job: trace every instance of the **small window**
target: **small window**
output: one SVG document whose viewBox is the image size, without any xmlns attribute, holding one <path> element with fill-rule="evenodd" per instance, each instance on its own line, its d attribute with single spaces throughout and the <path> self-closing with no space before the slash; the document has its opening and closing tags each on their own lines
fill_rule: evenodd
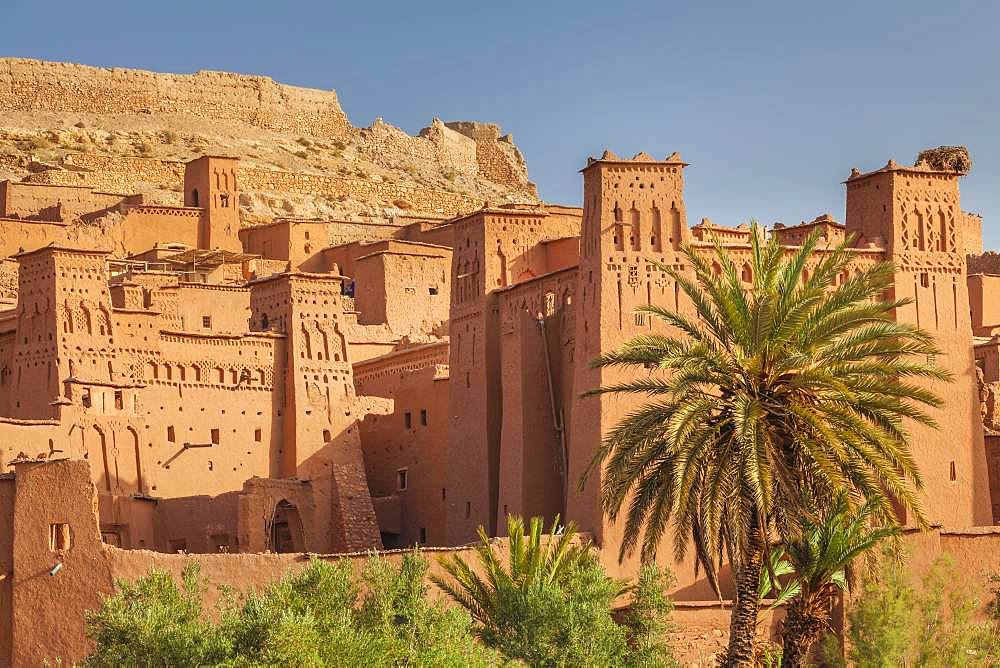
<svg viewBox="0 0 1000 668">
<path fill-rule="evenodd" d="M 432 286 L 428 288 L 429 295 L 434 296 L 438 295 L 439 293 L 439 288 L 436 286 Z"/>
<path fill-rule="evenodd" d="M 425 527 L 419 527 L 419 541 L 422 545 L 427 543 L 427 533 Z"/>
<path fill-rule="evenodd" d="M 427 426 L 428 422 L 428 415 L 426 409 L 420 409 L 420 420 L 421 426 Z"/>
<path fill-rule="evenodd" d="M 212 319 L 210 315 L 206 315 L 202 317 L 202 324 L 203 328 L 207 329 L 211 329 L 212 325 Z"/>
<path fill-rule="evenodd" d="M 442 501 L 446 500 L 446 488 L 442 487 L 444 488 L 441 488 L 441 497 Z"/>
<path fill-rule="evenodd" d="M 262 441 L 262 429 L 258 428 L 257 430 L 256 428 L 254 434 L 255 442 L 259 442 L 258 443 Z"/>
<path fill-rule="evenodd" d="M 211 440 L 212 444 L 217 445 L 220 443 L 220 430 L 217 428 L 213 428 L 211 431 Z"/>
<path fill-rule="evenodd" d="M 471 516 L 471 502 L 467 501 L 466 505 L 465 514 L 466 519 L 469 519 Z"/>
<path fill-rule="evenodd" d="M 187 550 L 186 539 L 174 539 L 168 541 L 169 549 L 170 553 L 185 553 Z"/>
<path fill-rule="evenodd" d="M 309 240 L 310 239 L 310 235 L 309 231 L 305 231 L 304 234 L 304 238 L 305 240 Z"/>
<path fill-rule="evenodd" d="M 636 326 L 642 326 L 646 325 L 647 321 L 647 313 L 634 313 L 634 321 Z"/>
<path fill-rule="evenodd" d="M 121 390 L 114 390 L 114 401 L 116 410 L 123 410 L 124 403 L 123 398 L 123 394 Z"/>
<path fill-rule="evenodd" d="M 929 287 L 930 282 L 928 273 L 925 272 L 920 274 L 920 283 L 922 287 Z"/>
<path fill-rule="evenodd" d="M 415 288 L 411 287 L 405 287 L 404 289 L 404 293 L 407 294 L 415 294 Z"/>
<path fill-rule="evenodd" d="M 410 412 L 404 412 L 404 425 L 407 429 L 411 428 L 412 424 L 412 416 Z"/>
<path fill-rule="evenodd" d="M 86 408 L 90 408 L 92 405 L 91 391 L 90 388 L 83 388 L 82 393 L 81 401 L 82 405 Z"/>
<path fill-rule="evenodd" d="M 175 429 L 172 425 L 167 427 L 167 442 L 175 442 L 176 439 L 175 434 Z"/>
<path fill-rule="evenodd" d="M 404 468 L 397 470 L 397 475 L 398 491 L 404 491 L 407 489 L 408 477 L 408 469 Z"/>
<path fill-rule="evenodd" d="M 71 538 L 70 525 L 67 523 L 50 524 L 49 541 L 50 551 L 56 552 L 70 549 L 71 545 Z"/>
<path fill-rule="evenodd" d="M 951 461 L 950 464 L 950 481 L 956 481 L 957 476 L 956 475 L 956 466 L 955 461 Z"/>
<path fill-rule="evenodd" d="M 117 547 L 122 547 L 121 535 L 117 530 L 101 530 L 101 539 L 103 543 Z"/>
<path fill-rule="evenodd" d="M 323 430 L 323 440 L 324 442 L 328 442 L 332 440 L 332 436 L 330 430 Z"/>
</svg>

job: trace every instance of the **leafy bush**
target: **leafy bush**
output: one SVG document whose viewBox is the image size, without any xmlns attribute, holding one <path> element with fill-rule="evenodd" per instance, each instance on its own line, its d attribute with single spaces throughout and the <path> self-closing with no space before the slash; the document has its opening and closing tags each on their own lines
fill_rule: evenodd
<svg viewBox="0 0 1000 668">
<path fill-rule="evenodd" d="M 656 567 L 644 567 L 636 585 L 630 588 L 607 576 L 589 545 L 574 542 L 572 527 L 552 540 L 542 539 L 540 519 L 535 519 L 528 537 L 513 538 L 517 578 L 501 584 L 491 605 L 491 623 L 477 611 L 476 623 L 464 607 L 446 605 L 442 598 L 429 595 L 426 558 L 417 550 L 403 555 L 398 564 L 377 553 L 367 560 L 358 576 L 351 561 L 312 561 L 302 570 L 288 574 L 260 590 L 243 593 L 223 589 L 222 602 L 210 612 L 202 607 L 207 588 L 196 562 L 185 568 L 179 583 L 166 571 L 154 569 L 134 582 L 118 581 L 116 592 L 103 600 L 101 609 L 87 614 L 87 631 L 96 646 L 83 665 L 91 667 L 130 666 L 368 666 L 391 668 L 406 666 L 479 667 L 515 665 L 544 666 L 674 666 L 669 647 L 671 602 L 665 594 L 673 581 Z M 630 591 L 631 604 L 617 623 L 612 613 L 617 597 Z"/>
<path fill-rule="evenodd" d="M 948 557 L 941 557 L 916 586 L 897 561 L 885 559 L 878 577 L 868 580 L 848 611 L 846 636 L 849 662 L 861 668 L 899 666 L 994 666 L 1000 658 L 996 621 L 980 621 L 976 616 L 982 606 L 966 584 L 955 576 L 954 564 Z M 835 639 L 828 638 L 821 646 L 825 665 L 836 666 L 844 665 Z"/>
<path fill-rule="evenodd" d="M 359 581 L 350 562 L 313 561 L 299 573 L 289 574 L 259 592 L 250 592 L 238 598 L 230 592 L 217 612 L 218 622 L 206 621 L 201 602 L 205 589 L 196 564 L 185 569 L 180 588 L 166 571 L 154 570 L 134 583 L 118 582 L 118 592 L 104 600 L 101 610 L 88 614 L 88 633 L 97 644 L 85 665 L 95 667 L 130 665 L 163 666 L 225 665 L 242 666 L 497 666 L 505 662 L 497 653 L 479 644 L 472 633 L 470 616 L 459 608 L 448 608 L 428 598 L 425 585 L 427 562 L 418 552 L 405 555 L 398 567 L 378 555 L 368 560 Z"/>
<path fill-rule="evenodd" d="M 665 596 L 666 577 L 653 567 L 645 569 L 632 593 L 632 603 L 623 624 L 616 623 L 612 615 L 615 600 L 630 589 L 620 582 L 608 577 L 588 544 L 575 542 L 575 528 L 569 524 L 562 533 L 557 532 L 558 518 L 554 521 L 549 539 L 542 536 L 542 517 L 532 518 L 527 533 L 520 517 L 508 517 L 508 554 L 501 554 L 480 527 L 480 544 L 476 547 L 478 568 L 456 554 L 441 561 L 450 578 L 434 577 L 435 582 L 474 617 L 479 638 L 508 657 L 525 661 L 530 666 L 625 665 L 648 666 L 672 665 L 666 634 L 670 605 Z"/>
<path fill-rule="evenodd" d="M 205 591 L 197 562 L 183 569 L 180 588 L 167 571 L 155 569 L 135 582 L 117 581 L 117 593 L 104 600 L 101 609 L 86 615 L 87 633 L 95 642 L 95 650 L 84 662 L 84 666 L 165 666 L 208 665 L 221 662 L 228 653 L 215 628 L 203 619 L 202 600 Z"/>
</svg>

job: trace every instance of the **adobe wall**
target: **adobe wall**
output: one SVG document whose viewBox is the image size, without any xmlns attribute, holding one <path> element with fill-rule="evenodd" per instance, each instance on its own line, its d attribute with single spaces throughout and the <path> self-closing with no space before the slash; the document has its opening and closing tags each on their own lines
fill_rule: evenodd
<svg viewBox="0 0 1000 668">
<path fill-rule="evenodd" d="M 385 547 L 403 547 L 415 545 L 448 545 L 446 526 L 446 506 L 460 502 L 449 497 L 449 481 L 447 477 L 447 431 L 449 418 L 447 366 L 433 365 L 404 373 L 394 394 L 394 409 L 387 415 L 369 414 L 361 424 L 361 438 L 365 456 L 366 474 L 369 489 L 376 504 L 387 497 L 393 497 L 394 516 L 389 519 L 385 510 L 379 519 Z"/>
<path fill-rule="evenodd" d="M 13 580 L 14 568 L 13 557 L 14 539 L 12 522 L 16 490 L 13 475 L 6 471 L 5 461 L 0 474 L 0 666 L 10 666 L 10 649 L 12 645 L 13 599 Z"/>
<path fill-rule="evenodd" d="M 415 345 L 377 357 L 357 362 L 353 365 L 353 373 L 356 391 L 359 396 L 367 395 L 393 399 L 402 381 L 403 377 L 414 371 L 432 366 L 447 366 L 449 357 L 449 341 L 443 340 L 437 342 Z"/>
<path fill-rule="evenodd" d="M 472 540 L 480 523 L 494 533 L 497 527 L 500 466 L 502 395 L 499 382 L 500 310 L 494 294 L 498 290 L 548 273 L 545 242 L 579 235 L 579 220 L 572 216 L 556 216 L 550 219 L 545 209 L 538 207 L 511 207 L 481 210 L 451 223 L 454 235 L 449 333 L 451 340 L 451 403 L 464 409 L 452 417 L 449 436 L 451 478 L 471 477 L 473 481 L 462 485 L 463 503 L 449 509 L 448 531 L 455 544 Z"/>
<path fill-rule="evenodd" d="M 120 68 L 101 68 L 16 58 L 2 58 L 0 62 L 0 107 L 20 111 L 60 111 L 105 114 L 176 114 L 244 124 L 282 132 L 297 132 L 323 137 L 344 137 L 350 133 L 351 127 L 334 92 L 283 85 L 267 77 L 205 71 L 189 75 L 165 74 Z"/>
<path fill-rule="evenodd" d="M 972 331 L 974 336 L 988 337 L 1000 330 L 1000 275 L 978 273 L 970 274 L 967 278 Z M 996 268 L 1000 272 L 1000 265 Z"/>
<path fill-rule="evenodd" d="M 18 464 L 15 476 L 0 477 L 0 564 L 1 568 L 7 553 L 14 566 L 1 571 L 13 575 L 0 583 L 0 599 L 9 590 L 14 604 L 0 607 L 0 665 L 42 665 L 46 660 L 73 663 L 82 659 L 92 647 L 84 632 L 84 611 L 98 609 L 101 595 L 111 595 L 115 579 L 135 581 L 154 567 L 165 570 L 177 579 L 186 565 L 196 561 L 208 586 L 205 597 L 207 611 L 220 601 L 223 586 L 243 591 L 262 587 L 287 573 L 307 566 L 309 557 L 350 560 L 358 573 L 370 555 L 365 553 L 307 555 L 302 553 L 208 554 L 169 554 L 144 550 L 124 550 L 101 543 L 97 520 L 96 495 L 85 462 L 63 460 Z M 725 604 L 696 601 L 679 604 L 672 618 L 682 629 L 673 638 L 680 658 L 706 657 L 724 643 L 729 611 Z M 473 548 L 429 548 L 426 552 L 431 574 L 443 574 L 437 557 L 454 553 L 473 561 Z M 50 544 L 51 525 L 68 525 L 69 546 L 62 548 Z M 385 554 L 391 562 L 398 562 L 407 551 L 402 550 Z M 776 617 L 763 615 L 764 622 L 773 628 Z M 493 539 L 498 550 L 505 551 L 504 539 Z M 63 566 L 53 575 L 49 575 L 56 563 Z M 432 597 L 440 593 L 428 582 Z M 19 505 L 11 504 L 15 489 Z"/>
<path fill-rule="evenodd" d="M 575 267 L 517 284 L 497 292 L 500 315 L 499 362 L 502 407 L 497 528 L 500 535 L 505 535 L 506 517 L 510 513 L 524 516 L 543 515 L 550 524 L 555 515 L 566 516 L 565 497 L 568 473 L 565 465 L 566 423 L 575 400 L 572 384 L 574 373 L 575 310 L 572 303 L 578 277 Z"/>
<path fill-rule="evenodd" d="M 70 223 L 47 221 L 29 221 L 14 219 L 0 219 L 0 257 L 9 257 L 21 251 L 31 251 L 52 243 L 69 245 L 81 248 L 109 251 L 117 257 L 123 257 L 148 250 L 158 242 L 178 242 L 194 247 L 198 246 L 201 215 L 200 210 L 175 207 L 142 206 L 126 208 L 125 216 L 115 213 L 97 223 Z"/>
<path fill-rule="evenodd" d="M 959 224 L 959 228 L 958 232 L 963 252 L 969 255 L 981 255 L 983 252 L 983 243 L 982 230 L 983 220 L 980 215 L 963 211 Z"/>
<path fill-rule="evenodd" d="M 400 335 L 418 335 L 430 332 L 446 334 L 450 303 L 450 289 L 451 249 L 431 247 L 409 243 L 387 242 L 388 249 L 357 258 L 354 265 L 355 304 L 360 325 L 386 323 L 390 330 Z"/>
</svg>

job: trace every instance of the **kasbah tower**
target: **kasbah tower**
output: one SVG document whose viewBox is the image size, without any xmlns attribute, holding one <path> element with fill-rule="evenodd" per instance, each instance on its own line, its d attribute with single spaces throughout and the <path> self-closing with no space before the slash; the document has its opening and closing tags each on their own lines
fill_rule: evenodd
<svg viewBox="0 0 1000 668">
<path fill-rule="evenodd" d="M 364 136 L 389 139 L 488 182 L 494 200 L 420 186 L 260 169 L 230 156 L 202 156 L 184 164 L 136 157 L 73 155 L 69 169 L 46 169 L 0 185 L 0 666 L 79 660 L 89 651 L 82 618 L 120 578 L 134 579 L 156 565 L 176 573 L 193 560 L 218 585 L 263 586 L 314 553 L 361 560 L 368 550 L 404 550 L 416 545 L 458 552 L 477 539 L 477 527 L 502 541 L 508 514 L 572 521 L 594 541 L 611 575 L 634 577 L 638 558 L 618 559 L 622 528 L 601 513 L 599 471 L 577 486 L 601 439 L 633 406 L 619 397 L 582 397 L 586 391 L 621 380 L 620 372 L 592 369 L 590 361 L 635 335 L 661 331 L 659 323 L 634 310 L 649 303 L 693 315 L 692 304 L 653 260 L 693 277 L 681 249 L 685 244 L 710 257 L 717 241 L 729 249 L 749 286 L 750 228 L 690 223 L 683 192 L 686 164 L 676 152 L 659 161 L 642 152 L 626 160 L 608 151 L 582 167 L 583 207 L 540 202 L 518 152 L 495 125 L 437 122 L 414 138 L 381 123 Z M 933 529 L 907 534 L 919 562 L 950 552 L 964 576 L 986 587 L 1000 547 L 1000 255 L 982 252 L 981 218 L 961 210 L 958 171 L 932 151 L 911 166 L 896 164 L 847 177 L 844 223 L 826 214 L 799 225 L 769 228 L 790 253 L 815 229 L 823 235 L 811 271 L 828 245 L 853 237 L 851 273 L 887 258 L 896 266 L 894 295 L 913 300 L 895 316 L 934 334 L 954 383 L 932 387 L 946 402 L 935 414 L 940 430 L 911 425 L 913 450 L 924 481 L 922 499 Z M 137 76 L 139 83 L 174 77 L 154 90 L 191 90 L 187 99 L 236 99 L 225 86 L 260 86 L 282 101 L 281 109 L 236 109 L 236 116 L 293 128 L 307 121 L 335 139 L 352 130 L 333 94 L 218 73 Z M 279 217 L 250 224 L 240 194 L 281 189 L 362 200 L 374 214 L 343 219 Z M 675 621 L 697 641 L 713 628 L 727 628 L 728 615 L 692 563 L 674 564 L 669 543 L 657 555 L 677 576 Z M 150 180 L 171 174 L 175 204 L 153 203 L 102 186 Z M 90 82 L 109 76 L 104 70 L 80 69 Z M 55 85 L 38 93 L 41 100 L 63 89 Z M 203 113 L 228 109 L 212 101 Z"/>
</svg>

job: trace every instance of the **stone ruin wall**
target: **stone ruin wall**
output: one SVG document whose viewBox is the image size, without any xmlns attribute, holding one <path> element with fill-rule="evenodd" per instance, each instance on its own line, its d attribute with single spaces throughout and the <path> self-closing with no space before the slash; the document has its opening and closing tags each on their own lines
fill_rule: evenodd
<svg viewBox="0 0 1000 668">
<path fill-rule="evenodd" d="M 252 167 L 242 166 L 238 168 L 240 190 L 247 192 L 271 192 L 319 196 L 331 199 L 346 198 L 373 204 L 383 208 L 412 210 L 447 215 L 456 215 L 478 209 L 484 204 L 484 200 L 462 194 L 395 183 L 344 177 L 290 172 Z M 83 153 L 67 155 L 65 162 L 66 170 L 47 170 L 28 175 L 25 180 L 29 182 L 57 185 L 87 185 L 99 191 L 125 194 L 135 192 L 137 183 L 144 182 L 162 184 L 181 193 L 183 186 L 184 163 L 179 162 L 133 157 L 122 157 Z"/>
<path fill-rule="evenodd" d="M 370 128 L 354 129 L 340 105 L 336 92 L 284 85 L 268 77 L 202 70 L 193 74 L 168 74 L 121 68 L 108 68 L 17 58 L 0 58 L 0 111 L 15 112 L 87 113 L 103 115 L 179 116 L 226 123 L 235 122 L 270 131 L 328 139 L 350 140 L 360 136 L 359 152 L 370 161 L 395 170 L 409 161 L 439 166 L 442 172 L 481 177 L 530 200 L 538 199 L 534 184 L 528 181 L 525 161 L 507 134 L 501 138 L 499 125 L 464 121 L 445 124 L 437 118 L 415 137 L 377 119 Z"/>
<path fill-rule="evenodd" d="M 425 162 L 439 164 L 443 170 L 473 175 L 478 174 L 477 149 L 475 141 L 446 127 L 439 119 L 434 119 L 431 126 L 422 130 L 418 136 L 412 136 L 379 118 L 370 127 L 360 129 L 360 134 L 364 141 L 358 147 L 360 154 L 369 161 L 388 168 L 398 168 L 399 156 L 406 156 L 412 163 Z"/>
<path fill-rule="evenodd" d="M 338 138 L 349 136 L 353 129 L 341 107 L 335 92 L 278 84 L 268 77 L 206 71 L 188 75 L 168 74 L 120 68 L 103 68 L 16 58 L 2 58 L 0 62 L 0 109 L 15 111 L 81 112 L 101 114 L 181 114 L 222 121 L 235 121 L 273 131 L 307 133 L 317 137 Z"/>
<path fill-rule="evenodd" d="M 535 186 L 527 180 L 527 171 L 525 161 L 519 150 L 514 145 L 509 135 L 500 136 L 500 127 L 493 124 L 460 121 L 445 124 L 447 128 L 460 133 L 474 140 L 476 148 L 476 160 L 480 175 L 489 180 L 509 187 L 516 190 L 525 190 L 535 193 Z"/>
</svg>

